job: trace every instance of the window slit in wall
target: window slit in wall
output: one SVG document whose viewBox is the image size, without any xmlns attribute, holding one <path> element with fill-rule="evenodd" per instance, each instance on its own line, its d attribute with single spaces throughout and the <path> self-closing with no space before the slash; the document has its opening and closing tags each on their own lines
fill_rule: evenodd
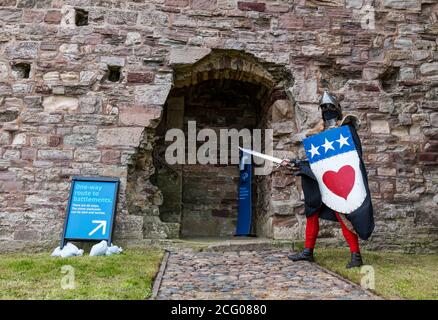
<svg viewBox="0 0 438 320">
<path fill-rule="evenodd" d="M 12 66 L 12 70 L 13 74 L 16 79 L 27 79 L 30 77 L 30 73 L 31 67 L 30 63 L 17 63 Z"/>
<path fill-rule="evenodd" d="M 76 26 L 84 26 L 88 25 L 88 11 L 81 9 L 75 9 L 75 22 Z"/>
<path fill-rule="evenodd" d="M 121 78 L 121 67 L 117 66 L 108 66 L 108 80 L 112 82 L 119 82 Z"/>
</svg>

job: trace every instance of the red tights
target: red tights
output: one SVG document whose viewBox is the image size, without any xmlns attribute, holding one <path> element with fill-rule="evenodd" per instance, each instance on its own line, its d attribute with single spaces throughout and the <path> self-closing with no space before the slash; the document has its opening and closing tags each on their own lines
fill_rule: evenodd
<svg viewBox="0 0 438 320">
<path fill-rule="evenodd" d="M 320 214 L 316 213 L 307 218 L 306 230 L 305 234 L 306 236 L 305 243 L 305 248 L 314 249 L 319 230 L 319 215 Z M 360 252 L 359 245 L 358 236 L 347 228 L 345 224 L 340 217 L 338 213 L 336 213 L 336 217 L 340 223 L 343 235 L 350 248 L 350 252 Z"/>
</svg>

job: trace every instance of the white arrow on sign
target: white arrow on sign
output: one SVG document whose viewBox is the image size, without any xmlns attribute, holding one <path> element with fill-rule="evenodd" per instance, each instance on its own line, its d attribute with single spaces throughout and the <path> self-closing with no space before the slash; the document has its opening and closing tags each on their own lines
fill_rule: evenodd
<svg viewBox="0 0 438 320">
<path fill-rule="evenodd" d="M 102 235 L 105 235 L 106 231 L 107 220 L 92 220 L 92 223 L 96 224 L 100 224 L 97 227 L 90 232 L 89 231 L 89 236 L 93 235 L 95 233 L 101 228 L 102 228 Z"/>
</svg>

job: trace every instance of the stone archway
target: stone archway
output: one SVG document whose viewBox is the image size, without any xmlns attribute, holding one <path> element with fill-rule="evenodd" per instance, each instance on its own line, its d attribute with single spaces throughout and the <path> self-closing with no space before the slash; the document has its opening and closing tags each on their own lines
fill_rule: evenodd
<svg viewBox="0 0 438 320">
<path fill-rule="evenodd" d="M 261 61 L 250 54 L 235 50 L 214 50 L 202 48 L 189 49 L 174 49 L 170 55 L 170 64 L 173 69 L 173 84 L 165 103 L 158 127 L 145 131 L 142 145 L 132 157 L 127 184 L 127 199 L 129 211 L 144 217 L 143 233 L 144 238 L 174 238 L 182 236 L 230 236 L 234 232 L 237 214 L 237 195 L 238 169 L 236 165 L 230 167 L 217 165 L 170 166 L 163 161 L 163 155 L 166 145 L 163 138 L 167 129 L 174 128 L 185 129 L 188 119 L 198 120 L 203 128 L 267 128 L 271 128 L 272 116 L 277 117 L 282 111 L 286 117 L 293 115 L 292 104 L 287 98 L 285 88 L 291 87 L 292 77 L 283 66 Z M 272 237 L 272 182 L 269 176 L 257 177 L 254 201 L 254 210 L 255 234 Z M 291 111 L 279 110 L 279 104 L 287 107 Z M 203 109 L 207 108 L 208 112 L 203 114 Z"/>
<path fill-rule="evenodd" d="M 245 128 L 251 130 L 259 128 L 262 101 L 266 87 L 252 83 L 229 79 L 211 79 L 200 82 L 195 85 L 180 88 L 176 87 L 171 91 L 164 111 L 163 120 L 157 131 L 158 140 L 155 149 L 156 184 L 162 192 L 164 201 L 160 209 L 160 215 L 162 222 L 180 222 L 180 236 L 185 237 L 212 237 L 233 236 L 236 227 L 239 171 L 238 165 L 231 162 L 231 144 L 221 138 L 220 131 L 226 129 L 235 129 L 239 131 Z M 182 129 L 187 139 L 187 146 L 192 140 L 192 136 L 188 136 L 188 125 L 193 129 L 196 124 L 196 133 L 203 129 L 213 130 L 217 138 L 217 143 L 214 152 L 219 160 L 219 147 L 226 148 L 228 153 L 228 163 L 207 164 L 191 163 L 170 166 L 165 163 L 164 157 L 165 149 L 171 142 L 164 142 L 164 136 L 167 130 L 177 128 Z M 253 206 L 256 207 L 256 191 L 254 187 Z M 197 149 L 204 143 L 197 141 Z M 186 147 L 186 160 L 189 151 Z"/>
</svg>

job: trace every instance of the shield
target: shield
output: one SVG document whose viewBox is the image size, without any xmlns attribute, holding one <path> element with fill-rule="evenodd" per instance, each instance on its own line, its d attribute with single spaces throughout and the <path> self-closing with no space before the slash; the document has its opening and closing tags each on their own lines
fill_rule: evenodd
<svg viewBox="0 0 438 320">
<path fill-rule="evenodd" d="M 360 160 L 349 126 L 341 126 L 341 127 L 330 129 L 304 139 L 303 143 L 310 167 L 317 180 L 321 194 L 322 202 L 330 208 L 337 212 L 347 214 L 351 213 L 361 206 L 365 199 L 367 194 L 360 165 Z"/>
</svg>

